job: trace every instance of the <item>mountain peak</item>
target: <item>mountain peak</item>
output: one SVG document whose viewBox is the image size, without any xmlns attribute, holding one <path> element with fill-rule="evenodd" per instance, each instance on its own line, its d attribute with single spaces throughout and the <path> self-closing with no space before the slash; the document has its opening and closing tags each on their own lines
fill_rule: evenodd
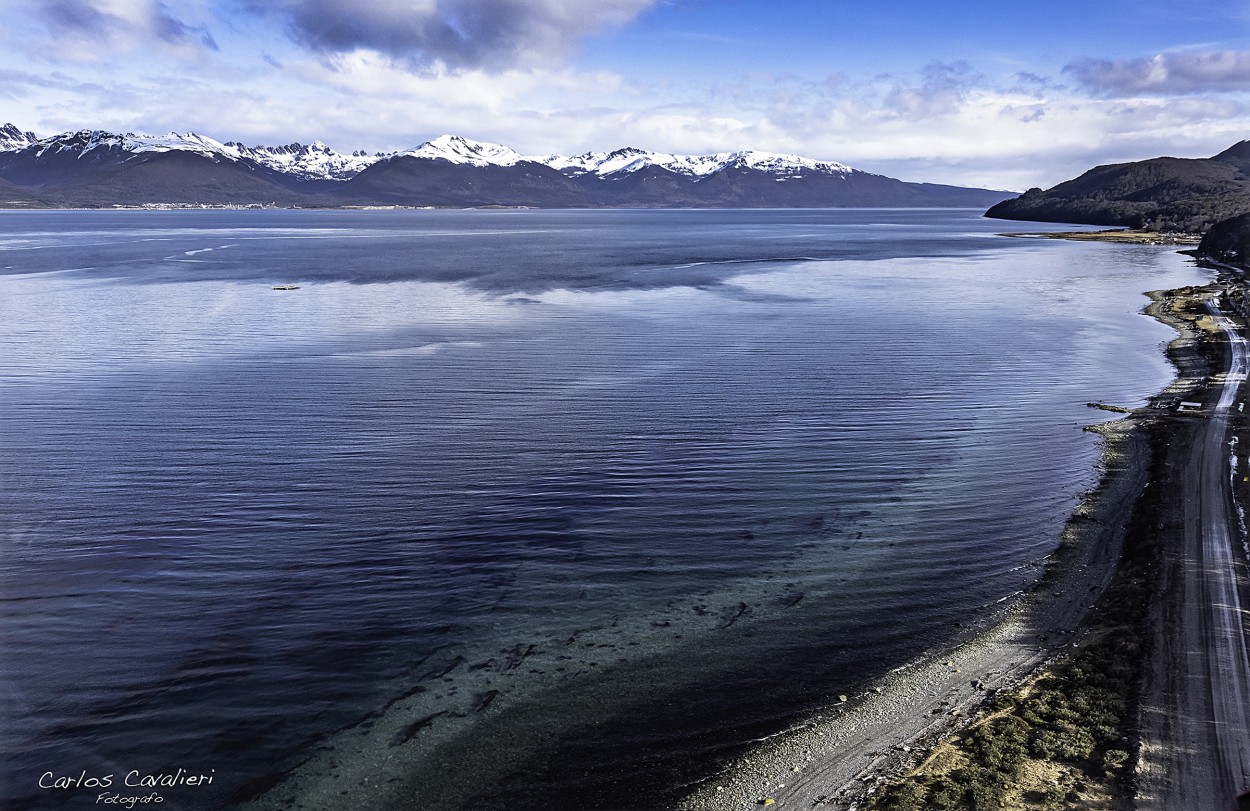
<svg viewBox="0 0 1250 811">
<path fill-rule="evenodd" d="M 1239 168 L 1244 172 L 1250 173 L 1250 140 L 1243 140 L 1214 156 L 1210 160 L 1230 164 Z"/>
<path fill-rule="evenodd" d="M 298 142 L 273 147 L 260 145 L 249 148 L 239 142 L 229 142 L 225 146 L 234 150 L 235 156 L 252 160 L 270 169 L 291 175 L 302 180 L 349 180 L 381 156 L 371 156 L 363 150 L 356 150 L 349 154 L 340 153 L 320 140 L 314 140 L 306 145 Z"/>
<path fill-rule="evenodd" d="M 102 153 L 128 153 L 167 152 L 174 151 L 189 152 L 213 159 L 237 157 L 227 146 L 213 139 L 190 132 L 181 134 L 173 132 L 160 136 L 129 133 L 119 134 L 101 130 L 82 130 L 31 141 L 4 149 L 22 149 L 28 146 L 37 146 L 41 155 L 57 153 L 73 153 L 84 155 L 95 152 Z"/>
<path fill-rule="evenodd" d="M 439 159 L 458 164 L 467 164 L 481 167 L 489 165 L 504 166 L 511 166 L 526 159 L 510 148 L 502 145 L 471 140 L 458 135 L 444 134 L 400 155 L 428 159 Z"/>
<path fill-rule="evenodd" d="M 749 150 L 735 153 L 734 164 L 757 170 L 793 176 L 805 171 L 827 174 L 846 174 L 857 171 L 850 166 L 837 162 L 813 160 L 796 155 Z"/>
<path fill-rule="evenodd" d="M 1213 157 L 1212 160 L 1219 160 L 1223 158 L 1232 156 L 1240 158 L 1250 156 L 1250 138 L 1237 143 Z"/>
<path fill-rule="evenodd" d="M 804 173 L 842 175 L 859 171 L 840 163 L 814 160 L 798 156 L 748 150 L 707 155 L 678 155 L 648 151 L 632 147 L 627 147 L 608 152 L 589 152 L 575 157 L 551 156 L 530 159 L 550 166 L 570 176 L 577 176 L 592 173 L 602 177 L 632 173 L 649 167 L 656 167 L 697 180 L 705 178 L 727 168 L 754 170 L 786 177 L 796 177 Z"/>
<path fill-rule="evenodd" d="M 0 127 L 0 151 L 20 149 L 38 140 L 33 132 L 19 130 L 13 123 L 7 123 Z"/>
</svg>

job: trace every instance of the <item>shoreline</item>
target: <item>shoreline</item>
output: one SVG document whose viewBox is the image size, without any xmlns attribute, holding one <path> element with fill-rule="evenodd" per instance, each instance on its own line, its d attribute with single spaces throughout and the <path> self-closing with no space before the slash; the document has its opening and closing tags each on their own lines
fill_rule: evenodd
<svg viewBox="0 0 1250 811">
<path fill-rule="evenodd" d="M 1064 232 L 1019 232 L 1003 233 L 999 236 L 1018 238 L 1062 239 L 1077 241 L 1100 241 L 1125 244 L 1160 245 L 1190 245 L 1197 246 L 1201 241 L 1201 237 L 1196 234 L 1146 231 L 1137 229 L 1113 229 L 1115 230 Z"/>
<path fill-rule="evenodd" d="M 1114 421 L 1086 427 L 1104 438 L 1099 460 L 1100 481 L 1073 511 L 1039 581 L 992 626 L 892 673 L 876 687 L 829 709 L 843 709 L 833 718 L 827 711 L 760 746 L 688 795 L 677 807 L 681 811 L 745 811 L 752 808 L 804 809 L 819 806 L 834 809 L 858 808 L 880 789 L 919 769 L 933 749 L 974 723 L 996 693 L 1013 690 L 1052 668 L 1092 636 L 1099 604 L 1117 576 L 1128 527 L 1140 497 L 1149 488 L 1159 416 L 1174 411 L 1184 399 L 1202 399 L 1209 370 L 1200 352 L 1201 324 L 1173 312 L 1182 291 L 1152 291 L 1145 312 L 1178 332 L 1165 351 L 1177 372 L 1172 382 L 1141 407 Z M 1220 283 L 1215 280 L 1198 291 L 1216 291 Z"/>
</svg>

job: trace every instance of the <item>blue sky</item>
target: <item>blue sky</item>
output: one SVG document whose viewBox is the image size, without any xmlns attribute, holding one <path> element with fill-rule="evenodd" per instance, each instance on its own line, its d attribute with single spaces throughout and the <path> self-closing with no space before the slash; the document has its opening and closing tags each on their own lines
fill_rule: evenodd
<svg viewBox="0 0 1250 811">
<path fill-rule="evenodd" d="M 750 148 L 838 161 L 905 179 L 1011 188 L 1054 184 L 1095 164 L 1160 155 L 1210 155 L 1250 136 L 1250 0 L 1053 0 L 1045 4 L 992 2 L 683 0 L 0 0 L 0 118 L 42 135 L 85 128 L 154 133 L 191 130 L 220 139 L 269 144 L 322 139 L 340 151 L 404 149 L 445 132 L 506 144 L 526 153 L 577 152 L 631 146 L 682 153 L 705 153 Z"/>
</svg>

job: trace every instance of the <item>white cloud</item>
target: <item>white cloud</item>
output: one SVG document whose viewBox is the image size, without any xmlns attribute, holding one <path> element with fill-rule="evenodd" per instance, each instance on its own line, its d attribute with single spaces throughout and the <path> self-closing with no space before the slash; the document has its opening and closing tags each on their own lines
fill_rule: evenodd
<svg viewBox="0 0 1250 811">
<path fill-rule="evenodd" d="M 545 30 L 518 38 L 511 64 L 428 61 L 417 69 L 406 54 L 362 44 L 341 50 L 311 51 L 267 28 L 253 29 L 217 18 L 222 0 L 61 0 L 59 24 L 48 21 L 50 2 L 35 6 L 0 0 L 14 11 L 0 16 L 0 76 L 5 120 L 44 134 L 87 127 L 137 131 L 195 130 L 220 139 L 272 144 L 321 138 L 340 150 L 385 151 L 408 148 L 445 131 L 507 144 L 524 153 L 575 152 L 631 146 L 681 153 L 703 153 L 752 148 L 834 160 L 905 179 L 1010 188 L 1055 184 L 1097 163 L 1171 154 L 1193 156 L 1214 154 L 1250 133 L 1250 96 L 1239 91 L 1192 97 L 1092 94 L 1043 71 L 994 76 L 975 62 L 935 62 L 912 74 L 811 76 L 744 72 L 705 85 L 679 74 L 644 83 L 621 62 L 619 71 L 578 69 L 575 63 L 529 63 L 526 48 L 553 36 L 565 48 L 586 32 L 642 12 L 653 0 L 601 4 L 604 13 L 569 22 L 585 0 L 542 0 L 514 31 Z M 450 2 L 388 2 L 377 4 L 378 14 L 445 14 Z M 156 32 L 161 12 L 192 32 L 202 29 L 214 36 L 218 52 L 176 31 Z M 103 29 L 80 31 L 78 13 L 103 15 Z M 49 54 L 49 42 L 75 52 L 72 58 Z M 1211 67 L 1204 76 L 1231 75 Z"/>
<path fill-rule="evenodd" d="M 1162 54 L 1146 58 L 1113 61 L 1109 60 L 1083 59 L 1071 63 L 1063 70 L 1093 92 L 1108 97 L 1123 97 L 1141 95 L 1186 95 L 1213 92 L 1250 91 L 1250 51 L 1198 51 Z"/>
</svg>

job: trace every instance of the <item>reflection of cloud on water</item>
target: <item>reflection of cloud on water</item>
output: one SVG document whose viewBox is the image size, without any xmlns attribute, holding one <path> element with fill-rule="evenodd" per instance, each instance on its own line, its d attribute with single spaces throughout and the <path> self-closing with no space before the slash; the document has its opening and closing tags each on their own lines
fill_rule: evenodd
<svg viewBox="0 0 1250 811">
<path fill-rule="evenodd" d="M 450 347 L 465 348 L 482 348 L 485 344 L 478 341 L 438 341 L 413 346 L 384 349 L 337 352 L 322 357 L 331 358 L 406 356 L 430 356 Z"/>
<path fill-rule="evenodd" d="M 662 376 L 669 373 L 687 368 L 689 364 L 674 360 L 663 362 L 651 363 L 620 373 L 606 373 L 589 375 L 581 377 L 568 383 L 566 389 L 576 389 L 608 388 L 632 385 Z"/>
</svg>

